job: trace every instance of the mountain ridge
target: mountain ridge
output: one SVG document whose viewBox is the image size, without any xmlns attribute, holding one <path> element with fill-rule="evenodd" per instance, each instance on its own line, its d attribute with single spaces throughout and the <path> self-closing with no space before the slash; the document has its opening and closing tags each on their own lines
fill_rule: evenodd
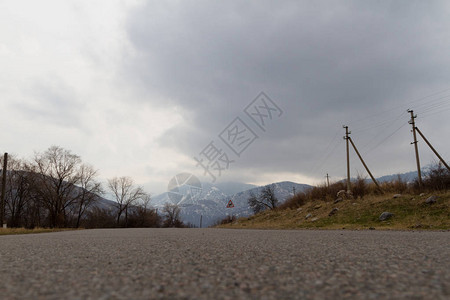
<svg viewBox="0 0 450 300">
<path fill-rule="evenodd" d="M 293 196 L 293 191 L 300 192 L 313 186 L 286 181 L 260 186 L 231 182 L 214 185 L 209 183 L 202 184 L 202 189 L 199 195 L 190 194 L 189 190 L 185 190 L 186 192 L 181 199 L 172 197 L 169 192 L 158 195 L 152 199 L 151 204 L 158 209 L 162 209 L 166 203 L 179 205 L 181 209 L 181 217 L 184 222 L 189 223 L 196 226 L 200 226 L 200 219 L 202 219 L 202 226 L 210 226 L 229 215 L 241 217 L 250 215 L 253 213 L 247 202 L 250 193 L 259 194 L 263 188 L 269 185 L 274 186 L 275 195 L 281 203 Z M 232 208 L 227 208 L 227 204 L 231 200 L 235 206 Z M 235 193 L 227 193 L 227 191 L 234 191 L 242 189 Z"/>
</svg>

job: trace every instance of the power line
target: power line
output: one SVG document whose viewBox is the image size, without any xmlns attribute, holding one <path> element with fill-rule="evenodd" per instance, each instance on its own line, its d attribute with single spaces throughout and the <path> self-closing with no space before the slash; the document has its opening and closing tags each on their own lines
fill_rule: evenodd
<svg viewBox="0 0 450 300">
<path fill-rule="evenodd" d="M 446 92 L 450 91 L 450 88 L 445 89 L 411 101 L 404 101 L 400 104 L 376 113 L 348 122 L 350 124 L 353 126 L 360 127 L 353 132 L 361 132 L 372 128 L 375 126 L 381 126 L 387 122 L 393 119 L 386 114 L 394 112 L 399 108 L 402 108 L 402 116 L 405 112 L 404 111 L 406 105 L 407 106 L 416 108 L 426 106 L 432 107 L 434 106 L 445 105 L 446 100 L 435 103 L 434 102 L 450 97 L 450 94 L 445 95 L 437 98 L 426 101 L 422 103 L 417 103 L 435 96 L 441 95 Z M 365 121 L 365 126 L 358 126 L 359 121 Z M 383 115 L 382 114 L 387 116 L 379 123 L 380 119 L 379 115 Z M 367 121 L 375 118 L 377 119 L 377 123 Z"/>
<path fill-rule="evenodd" d="M 446 104 L 439 105 L 437 106 L 429 107 L 423 110 L 420 110 L 421 114 L 421 115 L 425 113 L 439 111 L 443 109 L 444 108 L 450 107 L 450 103 L 446 103 Z"/>
<path fill-rule="evenodd" d="M 353 132 L 360 133 L 376 129 L 384 128 L 388 129 L 396 124 L 400 119 L 404 117 L 405 111 L 403 110 L 407 104 L 411 107 L 424 109 L 421 112 L 421 117 L 427 117 L 439 113 L 450 110 L 450 101 L 450 94 L 442 95 L 450 90 L 450 88 L 445 89 L 411 101 L 404 101 L 400 104 L 373 114 L 349 122 L 352 126 L 358 128 Z M 337 147 L 342 144 L 342 140 L 335 142 L 339 132 L 338 130 L 321 153 L 320 157 L 326 157 L 317 161 L 309 171 L 314 174 L 319 170 L 322 172 L 322 167 L 327 164 L 330 157 L 335 153 Z M 408 124 L 403 122 L 401 125 L 377 142 L 378 138 L 384 134 L 387 130 L 377 130 L 377 132 L 363 148 L 365 148 L 375 143 L 364 155 L 368 154 L 382 145 L 395 134 Z M 327 165 L 327 170 L 330 171 L 337 169 L 336 163 Z M 400 114 L 396 114 L 398 108 L 402 108 L 402 112 Z M 373 121 L 374 117 L 377 120 Z"/>
<path fill-rule="evenodd" d="M 369 154 L 371 152 L 377 148 L 382 144 L 396 133 L 405 126 L 409 124 L 407 123 L 405 123 L 402 125 L 393 132 L 386 137 L 377 144 L 370 149 L 369 151 L 365 152 L 365 155 Z"/>
<path fill-rule="evenodd" d="M 369 141 L 360 148 L 365 150 L 370 147 L 374 147 L 370 145 L 377 143 L 378 140 L 379 142 L 379 137 L 385 136 L 384 135 L 389 128 L 395 126 L 395 124 L 397 124 L 400 119 L 396 119 L 395 121 L 389 124 L 386 129 L 382 130 L 377 130 L 377 133 L 374 135 L 370 137 L 368 137 L 369 139 Z M 404 121 L 401 122 L 404 123 Z M 367 138 L 367 135 L 366 136 Z"/>
<path fill-rule="evenodd" d="M 421 118 L 427 117 L 438 114 L 443 112 L 448 111 L 450 110 L 450 108 L 445 109 L 441 110 L 425 113 L 421 115 Z"/>
<path fill-rule="evenodd" d="M 394 124 L 403 117 L 405 113 L 403 111 L 402 113 L 393 119 L 392 119 L 388 121 L 381 122 L 377 124 L 366 127 L 368 128 L 358 129 L 355 131 L 353 131 L 359 133 L 372 129 L 386 126 L 391 126 Z"/>
<path fill-rule="evenodd" d="M 445 99 L 447 100 L 441 101 L 440 100 L 441 104 L 443 101 L 444 103 L 449 100 L 445 98 L 447 98 L 450 97 L 450 93 L 449 95 L 447 95 L 440 97 L 439 98 L 428 101 L 425 102 L 417 105 L 414 105 L 414 108 L 418 108 L 424 106 L 428 106 L 438 104 L 436 103 L 432 103 L 439 100 Z"/>
<path fill-rule="evenodd" d="M 323 156 L 327 157 L 330 155 L 329 150 L 332 144 L 335 143 L 336 137 L 338 136 L 339 132 L 339 130 L 337 130 L 335 134 L 323 151 L 321 153 L 320 157 L 324 157 Z M 315 173 L 313 172 L 315 172 L 318 165 L 322 162 L 323 162 L 323 158 L 322 160 L 317 160 L 317 162 L 310 168 L 309 172 Z M 337 146 L 335 144 L 335 146 L 333 149 Z"/>
<path fill-rule="evenodd" d="M 320 163 L 318 167 L 311 173 L 314 173 L 314 175 L 317 171 L 322 169 L 322 168 L 327 162 L 330 157 L 335 151 L 338 146 L 342 144 L 343 140 L 339 140 L 327 155 Z"/>
</svg>

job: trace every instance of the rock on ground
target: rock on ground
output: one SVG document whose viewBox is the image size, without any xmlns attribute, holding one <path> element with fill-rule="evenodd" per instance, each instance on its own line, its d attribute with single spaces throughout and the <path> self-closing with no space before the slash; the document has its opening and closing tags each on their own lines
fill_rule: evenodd
<svg viewBox="0 0 450 300">
<path fill-rule="evenodd" d="M 432 204 L 436 203 L 438 198 L 436 197 L 438 196 L 433 195 L 426 199 L 425 203 L 428 204 Z"/>
<path fill-rule="evenodd" d="M 389 219 L 393 217 L 394 215 L 392 213 L 388 212 L 384 212 L 380 215 L 379 219 L 380 221 L 384 221 Z"/>
</svg>

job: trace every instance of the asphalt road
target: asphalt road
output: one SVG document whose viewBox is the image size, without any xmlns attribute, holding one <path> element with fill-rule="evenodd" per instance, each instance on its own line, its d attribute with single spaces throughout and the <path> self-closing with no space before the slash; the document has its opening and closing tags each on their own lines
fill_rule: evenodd
<svg viewBox="0 0 450 300">
<path fill-rule="evenodd" d="M 450 232 L 327 231 L 280 231 L 201 229 L 126 229 L 108 230 L 104 229 L 14 236 L 0 236 L 0 299 L 234 299 L 450 299 Z"/>
</svg>

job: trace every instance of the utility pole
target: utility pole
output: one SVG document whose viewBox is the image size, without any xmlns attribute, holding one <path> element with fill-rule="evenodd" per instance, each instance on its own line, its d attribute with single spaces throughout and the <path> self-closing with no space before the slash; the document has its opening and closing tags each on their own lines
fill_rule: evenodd
<svg viewBox="0 0 450 300">
<path fill-rule="evenodd" d="M 1 192 L 0 219 L 0 225 L 4 228 L 6 227 L 5 212 L 5 203 L 6 185 L 7 165 L 8 153 L 4 153 L 3 167 L 2 178 L 2 188 Z"/>
<path fill-rule="evenodd" d="M 326 176 L 327 180 L 327 188 L 329 188 L 329 184 L 330 186 L 329 181 L 329 175 L 327 172 Z"/>
<path fill-rule="evenodd" d="M 199 228 L 202 228 L 202 214 L 200 217 L 200 224 Z"/>
<path fill-rule="evenodd" d="M 348 140 L 349 139 L 354 149 L 361 161 L 366 170 L 370 176 L 372 180 L 380 191 L 381 191 L 381 189 L 378 183 L 370 171 L 365 162 L 360 154 L 351 138 L 349 136 Z"/>
<path fill-rule="evenodd" d="M 416 161 L 417 167 L 418 177 L 419 185 L 422 186 L 422 179 L 420 165 L 418 147 L 417 143 L 416 131 L 415 120 L 414 120 L 417 116 L 418 115 L 414 115 L 413 110 L 408 110 L 408 111 L 411 115 L 411 119 L 408 123 L 412 125 L 412 129 L 414 141 L 410 144 L 414 144 L 415 148 Z"/>
<path fill-rule="evenodd" d="M 419 129 L 420 128 L 416 127 L 417 132 L 418 132 L 430 148 L 440 160 L 449 171 L 450 171 L 450 167 L 449 166 L 445 161 L 434 148 L 431 144 L 425 137 Z"/>
<path fill-rule="evenodd" d="M 293 194 L 295 197 L 296 194 L 296 190 L 294 185 L 293 187 Z"/>
<path fill-rule="evenodd" d="M 345 128 L 346 131 L 344 139 L 346 140 L 346 146 L 347 164 L 347 193 L 350 194 L 351 192 L 350 173 L 350 169 L 349 150 L 349 134 L 351 134 L 352 133 L 348 131 L 348 126 L 344 125 L 343 128 Z"/>
</svg>

